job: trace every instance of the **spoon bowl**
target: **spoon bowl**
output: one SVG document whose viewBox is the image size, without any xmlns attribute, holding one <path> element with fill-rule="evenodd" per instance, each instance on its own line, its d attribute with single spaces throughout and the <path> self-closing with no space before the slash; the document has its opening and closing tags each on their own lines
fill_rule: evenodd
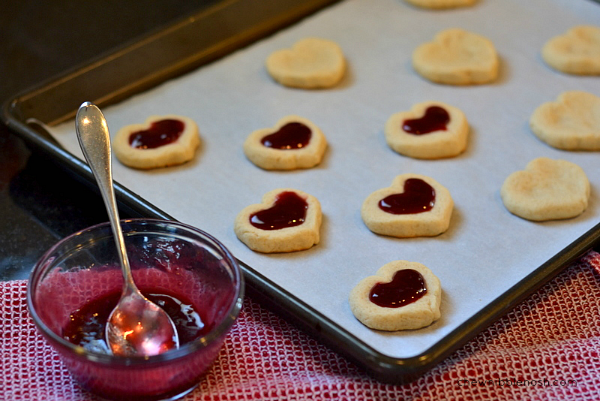
<svg viewBox="0 0 600 401">
<path fill-rule="evenodd" d="M 176 328 L 172 320 L 164 310 L 143 296 L 134 282 L 122 232 L 114 192 L 112 174 L 110 136 L 107 123 L 100 109 L 90 102 L 85 102 L 79 108 L 76 118 L 76 131 L 80 146 L 97 182 L 108 213 L 118 252 L 124 281 L 121 298 L 107 320 L 105 333 L 106 341 L 113 354 L 123 356 L 154 356 L 179 347 L 179 340 Z"/>
<path fill-rule="evenodd" d="M 170 350 L 179 346 L 175 328 L 172 321 L 162 308 L 147 299 L 140 292 L 132 291 L 123 295 L 111 313 L 107 322 L 105 333 L 107 343 L 113 354 L 124 356 L 139 355 L 146 356 L 157 355 Z"/>
</svg>

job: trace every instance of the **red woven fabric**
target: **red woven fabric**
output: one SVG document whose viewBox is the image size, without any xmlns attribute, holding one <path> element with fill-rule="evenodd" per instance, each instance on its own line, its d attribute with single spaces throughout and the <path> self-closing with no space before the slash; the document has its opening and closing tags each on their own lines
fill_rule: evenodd
<svg viewBox="0 0 600 401">
<path fill-rule="evenodd" d="M 232 330 L 219 357 L 197 389 L 186 397 L 185 401 L 198 400 L 395 400 L 564 400 L 571 399 L 600 400 L 600 254 L 592 251 L 505 316 L 418 380 L 406 385 L 391 385 L 379 383 L 363 373 L 354 365 L 248 298 L 239 319 Z M 93 400 L 97 399 L 82 391 L 72 379 L 55 354 L 36 331 L 27 311 L 25 296 L 26 281 L 0 282 L 0 399 L 9 401 L 34 400 Z"/>
</svg>

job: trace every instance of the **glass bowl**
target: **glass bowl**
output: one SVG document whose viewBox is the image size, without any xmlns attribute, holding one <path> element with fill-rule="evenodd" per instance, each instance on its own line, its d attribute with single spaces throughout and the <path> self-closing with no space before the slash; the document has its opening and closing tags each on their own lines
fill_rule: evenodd
<svg viewBox="0 0 600 401">
<path fill-rule="evenodd" d="M 213 237 L 195 228 L 178 222 L 149 219 L 122 220 L 122 227 L 135 283 L 144 294 L 165 294 L 192 308 L 198 313 L 194 317 L 198 331 L 177 349 L 156 356 L 118 357 L 104 351 L 103 344 L 81 346 L 67 340 L 67 328 L 71 319 L 86 307 L 121 292 L 123 281 L 113 236 L 109 223 L 94 226 L 65 237 L 44 254 L 34 267 L 30 277 L 27 294 L 29 311 L 38 329 L 48 342 L 58 353 L 76 381 L 89 391 L 107 399 L 118 400 L 167 400 L 181 397 L 194 389 L 217 356 L 226 335 L 238 316 L 243 300 L 243 277 L 236 261 L 229 251 Z"/>
</svg>

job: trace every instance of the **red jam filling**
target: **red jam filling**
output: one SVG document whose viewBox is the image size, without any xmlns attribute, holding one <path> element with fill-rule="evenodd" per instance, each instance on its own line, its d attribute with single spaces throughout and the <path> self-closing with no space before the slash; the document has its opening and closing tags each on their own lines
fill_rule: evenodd
<svg viewBox="0 0 600 401">
<path fill-rule="evenodd" d="M 304 199 L 294 192 L 289 191 L 278 194 L 276 198 L 274 204 L 271 208 L 259 211 L 250 216 L 250 222 L 254 227 L 265 230 L 274 230 L 297 226 L 301 224 L 305 221 L 308 204 Z"/>
<path fill-rule="evenodd" d="M 404 192 L 390 195 L 379 201 L 378 205 L 380 209 L 388 213 L 395 214 L 415 214 L 425 212 L 431 210 L 435 204 L 435 192 L 434 188 L 424 181 L 417 178 L 410 178 L 404 182 Z"/>
<path fill-rule="evenodd" d="M 153 122 L 147 130 L 143 130 L 131 133 L 129 137 L 129 143 L 131 147 L 138 149 L 152 149 L 167 145 L 177 141 L 184 131 L 185 125 L 182 121 L 173 119 L 167 119 Z"/>
<path fill-rule="evenodd" d="M 402 127 L 405 132 L 415 135 L 420 135 L 442 130 L 446 130 L 450 119 L 450 115 L 444 108 L 437 106 L 431 106 L 426 109 L 425 113 L 422 117 L 414 119 L 408 119 L 404 121 Z"/>
<path fill-rule="evenodd" d="M 80 346 L 89 351 L 104 353 L 110 353 L 105 337 L 105 327 L 110 314 L 120 299 L 121 293 L 117 291 L 94 300 L 86 304 L 81 308 L 73 312 L 67 325 L 63 328 L 62 337 L 72 343 Z M 178 334 L 180 345 L 188 343 L 210 331 L 210 327 L 205 326 L 201 315 L 188 303 L 182 301 L 171 295 L 149 293 L 144 290 L 144 295 L 150 300 L 160 306 L 170 316 L 174 323 Z"/>
<path fill-rule="evenodd" d="M 281 127 L 278 131 L 262 138 L 261 143 L 267 147 L 282 150 L 287 150 L 300 149 L 307 146 L 311 138 L 311 129 L 302 123 L 296 122 L 290 122 Z"/>
<path fill-rule="evenodd" d="M 425 285 L 425 281 L 422 275 L 418 271 L 410 269 L 399 270 L 395 273 L 391 282 L 387 283 L 377 283 L 371 290 L 369 296 L 370 301 L 381 307 L 392 308 L 398 308 L 415 302 L 427 293 L 427 289 Z"/>
</svg>

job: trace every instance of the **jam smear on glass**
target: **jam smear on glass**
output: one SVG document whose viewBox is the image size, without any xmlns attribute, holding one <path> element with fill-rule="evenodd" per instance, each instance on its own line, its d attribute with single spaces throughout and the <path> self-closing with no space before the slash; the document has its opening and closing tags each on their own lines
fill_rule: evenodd
<svg viewBox="0 0 600 401">
<path fill-rule="evenodd" d="M 395 273 L 391 282 L 387 283 L 377 283 L 371 290 L 369 296 L 370 301 L 381 307 L 392 308 L 398 308 L 415 302 L 426 294 L 427 290 L 423 276 L 418 271 L 411 269 L 400 270 Z"/>
<path fill-rule="evenodd" d="M 287 191 L 279 194 L 276 198 L 273 206 L 255 213 L 250 216 L 250 222 L 254 227 L 265 230 L 275 230 L 284 228 L 297 226 L 301 224 L 305 221 L 308 204 L 305 200 L 296 193 L 291 191 Z"/>
<path fill-rule="evenodd" d="M 115 291 L 92 301 L 72 313 L 69 322 L 63 329 L 62 337 L 72 343 L 80 346 L 89 351 L 109 354 L 110 351 L 105 339 L 105 329 L 108 318 L 111 312 L 117 304 L 121 296 L 121 291 Z M 207 333 L 211 329 L 205 325 L 201 316 L 190 304 L 182 301 L 172 295 L 150 293 L 144 290 L 144 296 L 165 310 L 175 325 L 181 346 Z"/>
<path fill-rule="evenodd" d="M 261 143 L 267 147 L 282 150 L 289 150 L 300 149 L 306 147 L 310 141 L 312 132 L 310 128 L 303 124 L 298 122 L 290 122 L 281 127 L 279 130 L 262 138 Z"/>
<path fill-rule="evenodd" d="M 130 146 L 137 149 L 151 149 L 170 144 L 178 140 L 184 130 L 185 126 L 184 122 L 174 119 L 166 119 L 151 123 L 150 127 L 146 130 L 137 131 L 130 134 L 129 139 Z"/>
<path fill-rule="evenodd" d="M 415 135 L 420 135 L 442 130 L 446 130 L 450 119 L 449 113 L 443 108 L 439 106 L 430 106 L 425 111 L 425 113 L 422 117 L 414 119 L 408 119 L 404 121 L 402 127 L 405 132 Z"/>
<path fill-rule="evenodd" d="M 390 195 L 379 201 L 378 205 L 381 210 L 393 214 L 415 214 L 429 211 L 435 206 L 435 192 L 434 188 L 424 181 L 418 178 L 410 178 L 404 182 L 404 192 Z"/>
</svg>

